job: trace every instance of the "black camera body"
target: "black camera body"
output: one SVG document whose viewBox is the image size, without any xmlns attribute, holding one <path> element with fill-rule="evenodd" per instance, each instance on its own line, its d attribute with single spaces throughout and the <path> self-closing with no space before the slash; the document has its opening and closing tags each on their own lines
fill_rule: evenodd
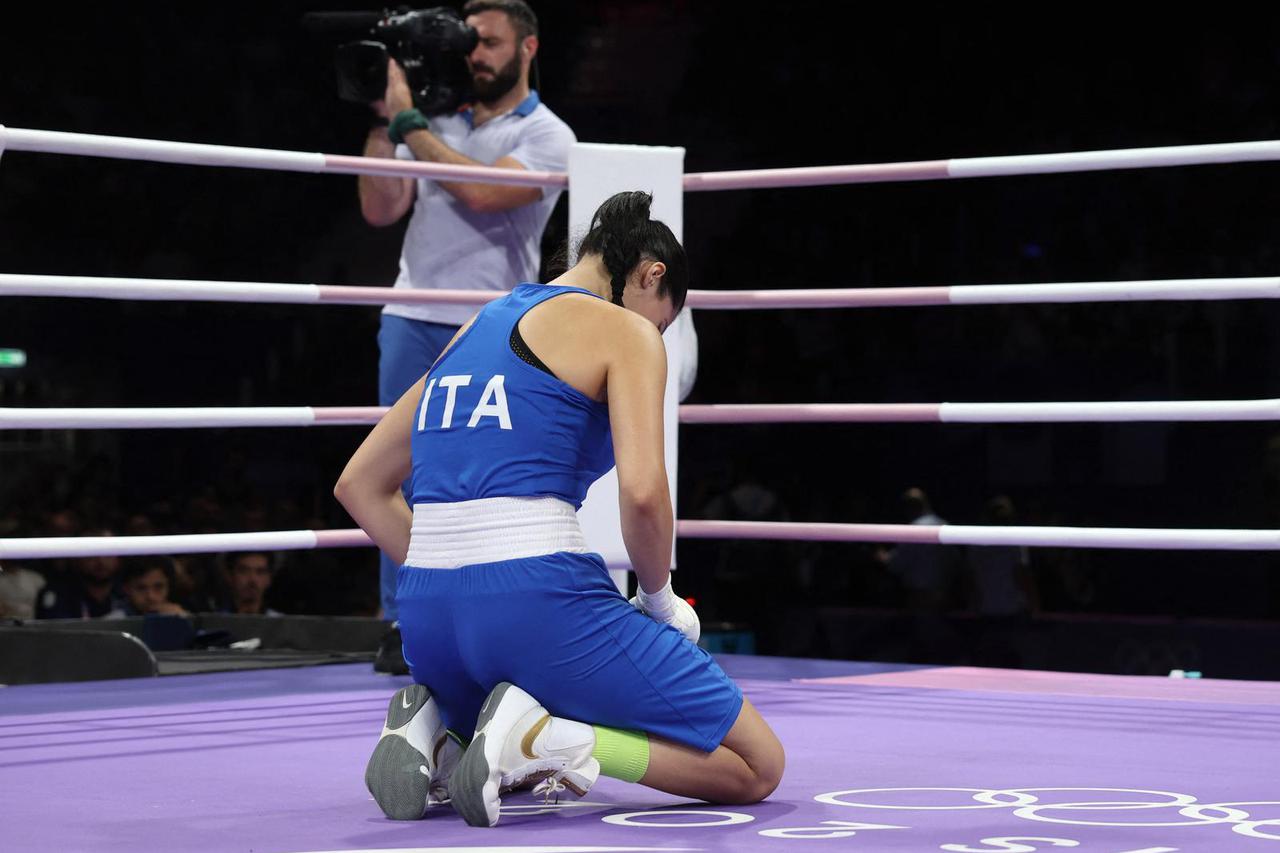
<svg viewBox="0 0 1280 853">
<path fill-rule="evenodd" d="M 336 56 L 339 98 L 367 104 L 385 97 L 387 58 L 394 58 L 404 70 L 417 109 L 429 116 L 454 111 L 470 97 L 471 79 L 465 60 L 478 43 L 478 34 L 451 9 L 444 6 L 426 9 L 385 12 L 378 17 L 356 13 L 314 13 L 306 17 L 323 27 L 351 25 L 357 19 L 366 27 L 371 17 L 376 17 L 365 39 L 339 45 Z"/>
</svg>

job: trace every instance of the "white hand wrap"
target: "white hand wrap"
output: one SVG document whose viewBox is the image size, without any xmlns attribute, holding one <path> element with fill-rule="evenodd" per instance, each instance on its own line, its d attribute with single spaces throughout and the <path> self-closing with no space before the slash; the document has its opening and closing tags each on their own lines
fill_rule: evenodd
<svg viewBox="0 0 1280 853">
<path fill-rule="evenodd" d="M 658 622 L 668 624 L 680 631 L 693 643 L 697 643 L 700 636 L 700 621 L 695 611 L 685 600 L 674 594 L 670 577 L 665 586 L 657 592 L 650 594 L 640 588 L 636 596 L 629 600 L 631 604 Z"/>
</svg>

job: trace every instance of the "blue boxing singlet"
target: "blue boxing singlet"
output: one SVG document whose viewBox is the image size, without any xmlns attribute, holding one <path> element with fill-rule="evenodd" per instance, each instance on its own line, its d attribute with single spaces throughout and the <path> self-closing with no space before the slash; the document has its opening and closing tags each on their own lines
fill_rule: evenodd
<svg viewBox="0 0 1280 853">
<path fill-rule="evenodd" d="M 575 288 L 524 284 L 484 309 L 430 371 L 411 427 L 413 521 L 408 551 L 398 575 L 397 595 L 404 654 L 416 682 L 428 686 L 446 726 L 460 733 L 473 732 L 486 696 L 498 682 L 509 681 L 537 696 L 550 714 L 612 727 L 642 731 L 708 752 L 716 748 L 741 714 L 743 695 L 709 655 L 673 627 L 655 622 L 620 595 L 600 555 L 590 551 L 576 514 L 591 484 L 615 463 L 607 405 L 592 400 L 512 350 L 519 318 L 541 302 L 568 293 L 589 293 Z"/>
<path fill-rule="evenodd" d="M 596 295 L 575 287 L 520 284 L 510 294 L 485 306 L 473 323 L 429 371 L 412 428 L 411 504 L 449 503 L 499 497 L 555 497 L 579 509 L 590 485 L 615 465 L 607 407 L 512 352 L 512 330 L 527 311 L 546 300 L 569 292 Z"/>
</svg>

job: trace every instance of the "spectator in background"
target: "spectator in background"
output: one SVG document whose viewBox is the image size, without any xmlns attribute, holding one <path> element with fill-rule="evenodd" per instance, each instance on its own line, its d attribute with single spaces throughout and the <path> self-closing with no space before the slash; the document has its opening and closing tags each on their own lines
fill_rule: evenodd
<svg viewBox="0 0 1280 853">
<path fill-rule="evenodd" d="M 970 606 L 980 618 L 973 648 L 973 662 L 978 665 L 1023 669 L 1034 661 L 1039 645 L 1024 625 L 1029 616 L 1039 611 L 1039 595 L 1029 563 L 1028 549 L 1020 546 L 984 546 L 966 548 L 966 576 Z M 983 508 L 982 524 L 1006 527 L 1019 522 L 1012 500 L 1002 494 L 989 500 Z"/>
<path fill-rule="evenodd" d="M 0 619 L 29 620 L 34 618 L 37 596 L 45 583 L 44 579 L 39 573 L 23 567 L 11 564 L 7 566 L 0 566 Z"/>
<path fill-rule="evenodd" d="M 980 616 L 1010 618 L 1026 616 L 1039 609 L 1039 598 L 1029 566 L 1028 549 L 1022 546 L 984 546 L 967 548 L 966 563 L 969 595 L 972 609 Z M 983 525 L 1006 526 L 1017 524 L 1017 516 L 1013 502 L 1008 496 L 1000 495 L 989 500 L 984 508 L 982 519 Z"/>
<path fill-rule="evenodd" d="M 908 605 L 914 609 L 943 610 L 949 605 L 952 582 L 949 559 L 945 549 L 936 545 L 905 543 L 897 546 L 886 556 L 889 571 L 896 576 L 905 590 Z M 935 513 L 925 492 L 921 488 L 913 487 L 906 490 L 901 498 L 902 515 L 912 525 L 937 526 L 947 523 Z"/>
<path fill-rule="evenodd" d="M 83 531 L 80 519 L 76 512 L 70 509 L 53 510 L 43 517 L 42 531 L 39 535 L 51 537 L 72 537 L 81 535 Z M 75 560 L 64 558 L 54 558 L 41 561 L 40 571 L 51 586 L 75 576 Z"/>
<path fill-rule="evenodd" d="M 36 619 L 79 619 L 98 618 L 124 609 L 125 601 L 116 582 L 120 566 L 119 557 L 86 557 L 73 561 L 70 576 L 50 580 L 41 590 L 36 600 Z M 104 529 L 89 529 L 84 532 L 89 536 L 113 536 L 112 531 Z"/>
<path fill-rule="evenodd" d="M 274 575 L 272 555 L 267 552 L 249 552 L 232 553 L 226 560 L 225 579 L 228 590 L 228 600 L 226 612 L 244 615 L 257 615 L 278 616 L 282 614 L 266 606 L 265 599 Z"/>
<path fill-rule="evenodd" d="M 708 619 L 724 619 L 726 614 L 734 614 L 749 621 L 757 621 L 784 597 L 779 590 L 795 582 L 790 566 L 793 561 L 787 543 L 740 540 L 722 543 L 714 550 L 714 562 L 701 566 L 699 571 L 708 573 L 713 580 L 707 589 L 715 593 L 703 599 L 703 611 Z M 790 519 L 790 513 L 778 493 L 765 484 L 770 478 L 758 472 L 759 460 L 744 460 L 736 473 L 737 482 L 729 483 L 724 491 L 711 497 L 701 510 L 701 517 L 733 521 L 785 521 Z M 776 594 L 766 599 L 757 593 L 760 583 L 767 583 Z M 777 577 L 778 565 L 789 565 L 787 577 Z"/>
<path fill-rule="evenodd" d="M 181 606 L 170 600 L 176 574 L 174 561 L 170 557 L 148 556 L 126 561 L 121 572 L 121 587 L 127 601 L 123 615 L 133 616 L 154 614 L 183 616 L 188 614 Z"/>
<path fill-rule="evenodd" d="M 12 563 L 0 567 L 0 620 L 29 620 L 34 618 L 36 599 L 40 590 L 45 584 L 45 580 L 41 573 Z M 11 537 L 23 530 L 23 524 L 16 510 L 9 508 L 0 508 L 0 537 Z"/>
<path fill-rule="evenodd" d="M 887 556 L 887 567 L 903 586 L 911 616 L 910 659 L 917 662 L 936 663 L 955 663 L 957 645 L 955 633 L 947 622 L 946 611 L 951 607 L 954 575 L 950 554 L 941 546 L 910 543 L 897 545 Z M 939 526 L 947 523 L 934 512 L 927 496 L 921 488 L 913 487 L 905 491 L 901 499 L 902 513 L 911 525 Z"/>
<path fill-rule="evenodd" d="M 170 603 L 181 602 L 191 609 L 199 611 L 213 609 L 200 604 L 200 582 L 204 579 L 195 577 L 187 564 L 197 558 L 193 556 L 185 560 L 166 557 L 153 557 L 154 565 L 165 573 L 167 580 L 167 593 L 164 599 Z M 145 513 L 133 513 L 127 517 L 123 528 L 128 536 L 148 536 L 159 535 L 166 532 L 154 522 L 151 516 Z M 128 565 L 126 565 L 121 577 L 122 587 L 127 587 Z M 151 578 L 154 587 L 155 578 Z M 177 603 L 173 605 L 182 609 Z M 157 505 L 163 510 L 163 505 Z"/>
</svg>

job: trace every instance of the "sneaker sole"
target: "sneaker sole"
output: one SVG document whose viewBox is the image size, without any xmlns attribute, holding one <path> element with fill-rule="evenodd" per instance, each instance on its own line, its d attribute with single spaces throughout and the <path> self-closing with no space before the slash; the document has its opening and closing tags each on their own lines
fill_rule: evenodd
<svg viewBox="0 0 1280 853">
<path fill-rule="evenodd" d="M 495 807 L 491 816 L 484 798 L 484 788 L 491 776 L 490 765 L 485 753 L 486 734 L 482 732 L 476 736 L 463 754 L 451 778 L 452 805 L 468 824 L 475 827 L 492 827 L 498 822 L 499 808 Z M 504 695 L 511 684 L 504 682 L 496 686 L 489 695 L 477 719 L 477 732 L 485 728 L 492 719 Z"/>
<path fill-rule="evenodd" d="M 386 816 L 394 820 L 420 820 L 426 813 L 430 779 L 423 769 L 429 766 L 428 758 L 415 748 L 402 736 L 395 734 L 384 734 L 373 751 L 366 768 L 365 777 L 366 787 Z M 395 730 L 403 728 L 433 698 L 425 686 L 415 684 L 397 691 L 390 702 L 385 728 Z"/>
</svg>

